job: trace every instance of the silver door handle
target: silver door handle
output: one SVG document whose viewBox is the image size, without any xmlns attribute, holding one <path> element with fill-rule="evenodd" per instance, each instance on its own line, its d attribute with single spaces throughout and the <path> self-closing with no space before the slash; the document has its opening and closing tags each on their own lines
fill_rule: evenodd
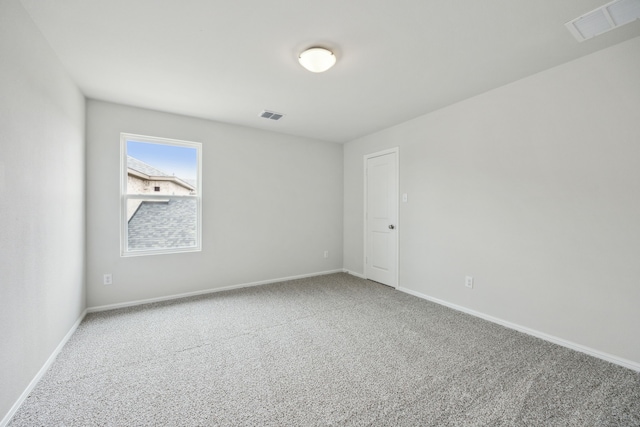
<svg viewBox="0 0 640 427">
<path fill-rule="evenodd" d="M 389 225 L 388 228 L 392 230 L 396 228 L 395 227 L 394 225 Z"/>
</svg>

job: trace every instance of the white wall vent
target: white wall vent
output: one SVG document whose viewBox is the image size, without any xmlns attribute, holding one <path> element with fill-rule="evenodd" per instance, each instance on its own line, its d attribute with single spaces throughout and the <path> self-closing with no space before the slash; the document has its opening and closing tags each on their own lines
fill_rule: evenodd
<svg viewBox="0 0 640 427">
<path fill-rule="evenodd" d="M 274 111 L 263 110 L 260 114 L 259 116 L 263 118 L 264 118 L 277 121 L 281 119 L 284 115 L 284 114 L 273 112 Z"/>
<path fill-rule="evenodd" d="M 640 0 L 616 0 L 602 6 L 571 21 L 564 24 L 579 42 L 589 39 L 640 18 Z"/>
</svg>

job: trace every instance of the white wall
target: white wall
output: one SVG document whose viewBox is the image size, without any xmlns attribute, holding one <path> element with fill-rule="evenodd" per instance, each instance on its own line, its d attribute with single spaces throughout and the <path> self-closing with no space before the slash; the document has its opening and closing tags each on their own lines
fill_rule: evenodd
<svg viewBox="0 0 640 427">
<path fill-rule="evenodd" d="M 87 290 L 89 307 L 153 298 L 253 282 L 333 270 L 342 269 L 343 170 L 341 145 L 142 109 L 89 100 L 87 111 Z M 199 142 L 203 143 L 203 252 L 121 258 L 120 253 L 119 210 L 120 132 L 124 132 Z M 102 285 L 103 273 L 113 273 L 113 286 Z M 324 250 L 329 250 L 330 258 L 323 258 Z"/>
<path fill-rule="evenodd" d="M 85 309 L 84 275 L 85 200 L 84 165 L 84 98 L 62 67 L 57 58 L 17 0 L 2 0 L 0 4 L 0 312 L 0 420 L 4 417 Z"/>
<path fill-rule="evenodd" d="M 626 42 L 344 145 L 345 185 L 344 268 L 363 273 L 363 154 L 395 146 L 400 146 L 400 193 L 408 193 L 409 202 L 400 204 L 400 286 L 622 358 L 640 363 L 640 54 L 640 37 Z M 476 289 L 470 290 L 464 287 L 464 275 L 474 275 Z"/>
</svg>

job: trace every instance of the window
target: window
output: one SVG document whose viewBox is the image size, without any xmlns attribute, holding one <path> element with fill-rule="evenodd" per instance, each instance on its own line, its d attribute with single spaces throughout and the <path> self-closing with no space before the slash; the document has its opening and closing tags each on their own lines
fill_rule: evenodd
<svg viewBox="0 0 640 427">
<path fill-rule="evenodd" d="M 122 133 L 121 138 L 121 256 L 129 256 L 198 251 L 201 250 L 201 143 L 174 140 Z"/>
</svg>

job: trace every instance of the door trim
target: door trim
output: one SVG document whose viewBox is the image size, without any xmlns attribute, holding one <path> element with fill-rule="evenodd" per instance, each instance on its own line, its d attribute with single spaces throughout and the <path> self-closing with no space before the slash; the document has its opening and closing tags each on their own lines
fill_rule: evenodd
<svg viewBox="0 0 640 427">
<path fill-rule="evenodd" d="M 392 148 L 364 155 L 363 158 L 364 192 L 363 203 L 363 232 L 364 236 L 363 243 L 363 275 L 366 280 L 367 278 L 367 201 L 368 178 L 367 167 L 367 163 L 369 159 L 381 156 L 388 154 L 395 153 L 396 187 L 396 192 L 397 196 L 395 205 L 396 215 L 396 229 L 395 238 L 396 242 L 395 277 L 396 289 L 400 288 L 399 275 L 399 259 L 400 249 L 399 245 L 400 225 L 399 211 L 400 179 L 400 164 L 399 147 Z"/>
</svg>

